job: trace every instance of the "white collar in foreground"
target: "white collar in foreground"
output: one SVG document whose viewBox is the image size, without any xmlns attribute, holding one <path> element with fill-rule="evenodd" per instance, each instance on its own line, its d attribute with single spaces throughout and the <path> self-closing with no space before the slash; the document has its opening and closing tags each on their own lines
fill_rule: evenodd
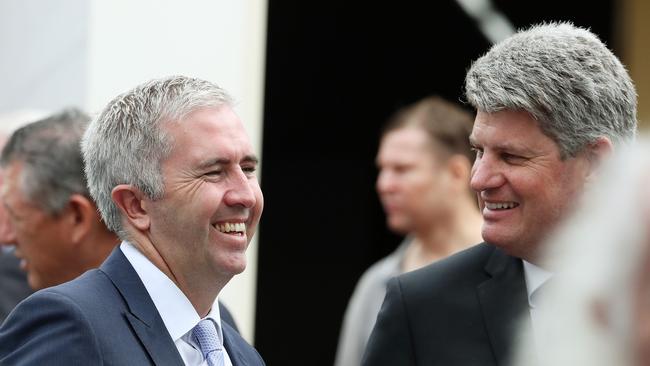
<svg viewBox="0 0 650 366">
<path fill-rule="evenodd" d="M 137 273 L 143 283 L 164 323 L 172 339 L 176 341 L 193 328 L 201 319 L 189 300 L 176 284 L 159 269 L 135 247 L 130 243 L 126 241 L 122 241 L 120 248 Z M 210 318 L 216 322 L 219 337 L 223 341 L 219 308 L 217 298 L 214 302 L 209 314 L 204 318 Z"/>
<path fill-rule="evenodd" d="M 523 260 L 524 273 L 527 291 L 528 301 L 530 308 L 535 308 L 536 304 L 533 300 L 533 296 L 537 290 L 553 276 L 553 273 L 546 270 L 536 265 L 529 262 Z"/>
</svg>

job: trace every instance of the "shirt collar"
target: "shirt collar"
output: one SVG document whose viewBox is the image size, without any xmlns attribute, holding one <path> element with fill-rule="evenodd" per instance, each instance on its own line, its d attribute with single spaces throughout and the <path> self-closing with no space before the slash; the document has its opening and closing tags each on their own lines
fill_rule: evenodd
<svg viewBox="0 0 650 366">
<path fill-rule="evenodd" d="M 166 327 L 172 339 L 175 341 L 179 339 L 193 328 L 201 319 L 189 300 L 182 291 L 178 288 L 174 282 L 159 269 L 133 245 L 126 241 L 122 241 L 120 248 L 140 278 L 153 302 Z M 218 325 L 217 329 L 220 337 L 223 340 L 218 299 L 215 299 L 212 307 L 206 318 L 210 318 Z"/>
<path fill-rule="evenodd" d="M 523 265 L 526 284 L 527 289 L 528 303 L 531 308 L 535 308 L 537 304 L 534 296 L 537 290 L 553 276 L 553 273 L 546 270 L 538 266 L 527 261 L 523 260 Z"/>
</svg>

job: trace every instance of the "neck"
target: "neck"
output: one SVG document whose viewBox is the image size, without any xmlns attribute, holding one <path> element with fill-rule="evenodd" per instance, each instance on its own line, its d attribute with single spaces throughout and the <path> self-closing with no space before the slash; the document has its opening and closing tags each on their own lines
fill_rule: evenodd
<svg viewBox="0 0 650 366">
<path fill-rule="evenodd" d="M 78 257 L 81 261 L 81 273 L 91 269 L 100 267 L 103 262 L 120 242 L 119 238 L 114 234 L 105 229 L 92 232 L 86 237 L 79 247 L 79 253 Z"/>
<path fill-rule="evenodd" d="M 194 307 L 198 315 L 202 318 L 208 314 L 218 295 L 222 288 L 228 283 L 232 276 L 225 276 L 221 274 L 210 275 L 205 273 L 198 273 L 199 271 L 184 273 L 185 271 L 178 270 L 174 271 L 174 266 L 171 265 L 148 237 L 139 233 L 136 234 L 130 233 L 129 242 L 135 246 L 144 256 L 162 272 L 175 283 L 175 284 L 183 293 Z M 206 278 L 210 278 L 209 282 Z"/>
<path fill-rule="evenodd" d="M 435 224 L 424 225 L 421 229 L 413 233 L 414 239 L 408 249 L 403 266 L 404 272 L 416 269 L 469 247 L 482 241 L 481 233 L 482 217 L 473 203 L 468 200 L 463 200 L 453 207 L 457 208 L 443 217 L 439 218 Z"/>
</svg>

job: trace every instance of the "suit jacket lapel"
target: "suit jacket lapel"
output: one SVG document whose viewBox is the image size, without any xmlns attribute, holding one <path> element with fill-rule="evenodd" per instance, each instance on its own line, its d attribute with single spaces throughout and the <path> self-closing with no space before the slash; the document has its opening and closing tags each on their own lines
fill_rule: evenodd
<svg viewBox="0 0 650 366">
<path fill-rule="evenodd" d="M 156 365 L 185 365 L 156 308 L 141 280 L 118 246 L 113 251 L 109 257 L 100 268 L 111 280 L 121 294 L 128 306 L 130 312 L 126 312 L 125 316 L 146 350 Z"/>
<path fill-rule="evenodd" d="M 516 344 L 514 336 L 518 333 L 523 322 L 523 326 L 530 328 L 530 317 L 527 312 L 528 308 L 527 295 L 521 260 L 508 255 L 496 248 L 486 264 L 485 269 L 491 278 L 480 284 L 477 289 L 478 295 L 491 345 L 498 365 L 507 365 Z"/>
</svg>

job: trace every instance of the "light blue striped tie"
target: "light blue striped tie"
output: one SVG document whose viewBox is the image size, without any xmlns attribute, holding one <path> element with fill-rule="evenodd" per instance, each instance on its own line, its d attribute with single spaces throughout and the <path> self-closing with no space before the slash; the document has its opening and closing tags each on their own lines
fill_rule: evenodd
<svg viewBox="0 0 650 366">
<path fill-rule="evenodd" d="M 216 330 L 215 325 L 211 319 L 203 319 L 193 329 L 192 335 L 199 346 L 209 366 L 225 366 L 224 355 L 224 351 Z"/>
</svg>

